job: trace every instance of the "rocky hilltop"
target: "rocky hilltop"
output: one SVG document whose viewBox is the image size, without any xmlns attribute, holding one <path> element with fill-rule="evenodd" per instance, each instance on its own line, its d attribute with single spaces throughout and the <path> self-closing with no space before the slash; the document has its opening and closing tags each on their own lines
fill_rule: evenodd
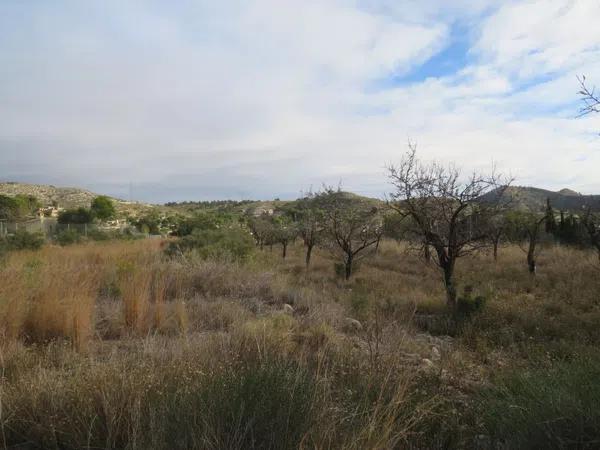
<svg viewBox="0 0 600 450">
<path fill-rule="evenodd" d="M 55 204 L 64 208 L 85 207 L 89 207 L 93 198 L 98 195 L 89 191 L 77 188 L 65 187 L 58 187 L 51 185 L 46 185 L 30 184 L 10 182 L 2 182 L 0 185 L 0 194 L 9 196 L 22 195 L 28 195 L 36 197 L 44 206 L 49 206 Z"/>
<path fill-rule="evenodd" d="M 503 193 L 507 200 L 510 200 L 510 208 L 537 212 L 542 212 L 546 207 L 547 199 L 554 209 L 576 213 L 582 211 L 584 207 L 589 207 L 596 211 L 600 210 L 600 195 L 583 195 L 573 190 L 565 188 L 558 191 L 552 191 L 535 187 L 515 186 L 511 186 Z M 483 196 L 481 200 L 492 200 L 497 194 L 495 190 Z"/>
<path fill-rule="evenodd" d="M 64 209 L 82 207 L 89 207 L 93 199 L 99 195 L 102 195 L 84 189 L 69 187 L 58 187 L 51 185 L 32 184 L 12 182 L 0 182 L 0 195 L 14 196 L 17 195 L 30 195 L 36 197 L 43 206 L 47 206 L 56 205 Z M 134 216 L 154 208 L 154 205 L 136 202 L 128 202 L 120 199 L 112 198 L 115 204 L 117 211 L 121 214 L 128 214 Z"/>
</svg>

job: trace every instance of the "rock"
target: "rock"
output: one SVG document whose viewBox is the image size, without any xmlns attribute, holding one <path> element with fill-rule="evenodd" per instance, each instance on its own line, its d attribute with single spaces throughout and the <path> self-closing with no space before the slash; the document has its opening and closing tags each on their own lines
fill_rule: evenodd
<svg viewBox="0 0 600 450">
<path fill-rule="evenodd" d="M 427 368 L 432 368 L 434 367 L 434 363 L 429 359 L 425 359 L 427 358 L 423 359 L 422 359 L 421 363 Z"/>
<path fill-rule="evenodd" d="M 290 314 L 290 315 L 294 313 L 294 309 L 291 305 L 286 303 L 286 304 L 283 305 L 283 312 L 286 314 Z"/>
<path fill-rule="evenodd" d="M 475 448 L 491 448 L 491 440 L 489 436 L 482 434 L 480 434 L 474 437 L 474 444 Z"/>
<path fill-rule="evenodd" d="M 355 331 L 361 331 L 363 328 L 362 324 L 357 320 L 352 318 L 345 318 L 344 321 L 344 328 L 348 330 Z"/>
</svg>

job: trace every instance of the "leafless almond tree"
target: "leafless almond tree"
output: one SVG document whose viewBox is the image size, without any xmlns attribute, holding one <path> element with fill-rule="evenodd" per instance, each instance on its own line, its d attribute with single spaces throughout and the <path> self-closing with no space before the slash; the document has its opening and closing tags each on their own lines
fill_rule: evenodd
<svg viewBox="0 0 600 450">
<path fill-rule="evenodd" d="M 540 246 L 539 245 L 544 237 L 548 237 L 545 233 L 543 226 L 547 219 L 546 215 L 542 215 L 531 212 L 521 211 L 512 211 L 507 218 L 507 230 L 512 240 L 518 244 L 522 251 L 526 253 L 528 270 L 531 276 L 535 276 L 537 268 L 537 257 Z"/>
<path fill-rule="evenodd" d="M 475 173 L 463 178 L 460 170 L 454 166 L 444 166 L 436 162 L 423 163 L 416 158 L 416 145 L 409 143 L 409 149 L 398 166 L 388 165 L 388 178 L 395 190 L 390 194 L 391 201 L 389 205 L 401 214 L 409 217 L 413 228 L 413 232 L 424 245 L 433 249 L 436 263 L 442 271 L 447 297 L 447 303 L 451 308 L 456 305 L 457 292 L 455 287 L 454 274 L 457 259 L 471 252 L 489 244 L 487 223 L 502 212 L 502 204 L 505 198 L 504 192 L 513 180 L 497 174 L 494 169 L 488 175 Z"/>
<path fill-rule="evenodd" d="M 335 254 L 343 260 L 345 271 L 345 278 L 349 279 L 353 272 L 354 264 L 359 260 L 370 254 L 381 238 L 382 223 L 377 208 L 366 204 L 361 200 L 353 197 L 340 189 L 326 188 L 318 196 L 318 204 L 323 212 L 324 222 L 324 233 L 326 237 L 324 244 Z"/>
<path fill-rule="evenodd" d="M 319 207 L 316 194 L 310 192 L 298 201 L 298 210 L 297 214 L 298 230 L 300 236 L 306 248 L 305 261 L 306 268 L 309 269 L 313 248 L 321 241 L 324 229 L 324 211 Z"/>
<path fill-rule="evenodd" d="M 598 257 L 600 263 L 600 213 L 596 212 L 597 213 L 592 212 L 591 208 L 587 207 L 581 217 L 581 221 L 587 233 L 590 240 L 590 244 L 596 249 Z"/>
<path fill-rule="evenodd" d="M 581 75 L 578 79 L 580 86 L 580 91 L 578 92 L 584 105 L 580 109 L 580 117 L 591 113 L 600 113 L 600 94 L 597 93 L 594 85 L 590 88 L 586 81 L 586 77 Z"/>
</svg>

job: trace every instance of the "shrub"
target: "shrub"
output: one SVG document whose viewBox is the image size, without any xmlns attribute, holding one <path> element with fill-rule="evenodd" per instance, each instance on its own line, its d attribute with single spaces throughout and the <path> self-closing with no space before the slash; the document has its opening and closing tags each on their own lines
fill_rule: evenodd
<svg viewBox="0 0 600 450">
<path fill-rule="evenodd" d="M 43 234 L 35 231 L 34 233 L 23 230 L 18 230 L 12 235 L 6 236 L 4 245 L 6 250 L 37 250 L 41 248 L 45 242 L 45 238 Z"/>
<path fill-rule="evenodd" d="M 482 310 L 485 305 L 486 301 L 485 297 L 480 295 L 473 297 L 472 291 L 472 287 L 467 286 L 464 291 L 464 295 L 458 298 L 457 301 L 455 313 L 460 318 L 468 318 L 479 311 Z"/>
<path fill-rule="evenodd" d="M 308 431 L 312 422 L 311 408 L 314 397 L 316 383 L 307 371 L 291 363 L 267 361 L 254 367 L 252 365 L 238 369 L 230 369 L 208 382 L 201 394 L 199 409 L 207 414 L 208 435 L 213 437 L 210 448 L 296 449 L 300 443 L 301 439 Z"/>
<path fill-rule="evenodd" d="M 59 232 L 55 237 L 56 242 L 61 246 L 65 246 L 75 244 L 81 242 L 82 236 L 75 230 L 68 230 L 68 229 Z"/>
<path fill-rule="evenodd" d="M 483 392 L 480 399 L 480 412 L 487 432 L 494 442 L 505 448 L 597 448 L 600 429 L 600 385 L 597 381 L 600 376 L 600 360 L 596 357 L 556 363 L 550 370 L 536 369 L 502 375 L 495 381 L 495 386 Z"/>
<path fill-rule="evenodd" d="M 93 212 L 89 209 L 81 207 L 76 209 L 69 209 L 61 212 L 58 217 L 58 222 L 61 224 L 88 224 L 93 222 L 94 217 Z"/>
<path fill-rule="evenodd" d="M 99 230 L 91 230 L 87 233 L 87 237 L 91 240 L 96 241 L 106 241 L 111 239 L 115 239 L 120 237 L 120 234 L 117 233 L 117 234 Z"/>
<path fill-rule="evenodd" d="M 193 251 L 205 258 L 222 258 L 238 260 L 247 260 L 255 249 L 254 243 L 250 235 L 243 230 L 238 228 L 231 229 L 205 230 L 196 230 L 188 236 L 185 236 L 176 242 L 171 243 L 166 250 L 168 255 L 174 255 L 180 252 L 186 252 Z"/>
<path fill-rule="evenodd" d="M 101 220 L 106 220 L 111 218 L 115 216 L 116 212 L 114 205 L 112 201 L 109 197 L 105 196 L 98 196 L 92 201 L 90 210 L 95 217 Z"/>
</svg>

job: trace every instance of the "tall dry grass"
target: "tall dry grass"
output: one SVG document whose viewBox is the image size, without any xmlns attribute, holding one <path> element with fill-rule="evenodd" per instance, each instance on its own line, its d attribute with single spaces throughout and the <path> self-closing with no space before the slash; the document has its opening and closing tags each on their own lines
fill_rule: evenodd
<svg viewBox="0 0 600 450">
<path fill-rule="evenodd" d="M 335 275 L 333 260 L 325 253 L 316 251 L 311 270 L 305 271 L 302 246 L 292 245 L 284 261 L 278 252 L 261 252 L 245 264 L 200 258 L 164 259 L 158 242 L 140 241 L 81 245 L 12 254 L 0 271 L 0 325 L 4 339 L 0 340 L 0 401 L 3 411 L 0 422 L 5 442 L 15 445 L 27 443 L 43 448 L 270 448 L 432 448 L 473 448 L 479 445 L 475 438 L 496 424 L 477 420 L 477 390 L 493 382 L 495 373 L 518 370 L 531 364 L 545 368 L 558 358 L 570 358 L 600 344 L 597 272 L 579 251 L 562 248 L 542 249 L 536 279 L 529 277 L 523 253 L 515 246 L 501 249 L 497 264 L 484 252 L 460 260 L 456 271 L 460 296 L 467 287 L 488 300 L 482 312 L 457 327 L 438 327 L 433 319 L 448 319 L 440 272 L 399 243 L 384 241 L 377 255 L 362 262 L 353 279 L 345 281 Z M 503 421 L 500 435 L 512 425 Z M 540 398 L 553 399 L 553 391 Z"/>
</svg>

